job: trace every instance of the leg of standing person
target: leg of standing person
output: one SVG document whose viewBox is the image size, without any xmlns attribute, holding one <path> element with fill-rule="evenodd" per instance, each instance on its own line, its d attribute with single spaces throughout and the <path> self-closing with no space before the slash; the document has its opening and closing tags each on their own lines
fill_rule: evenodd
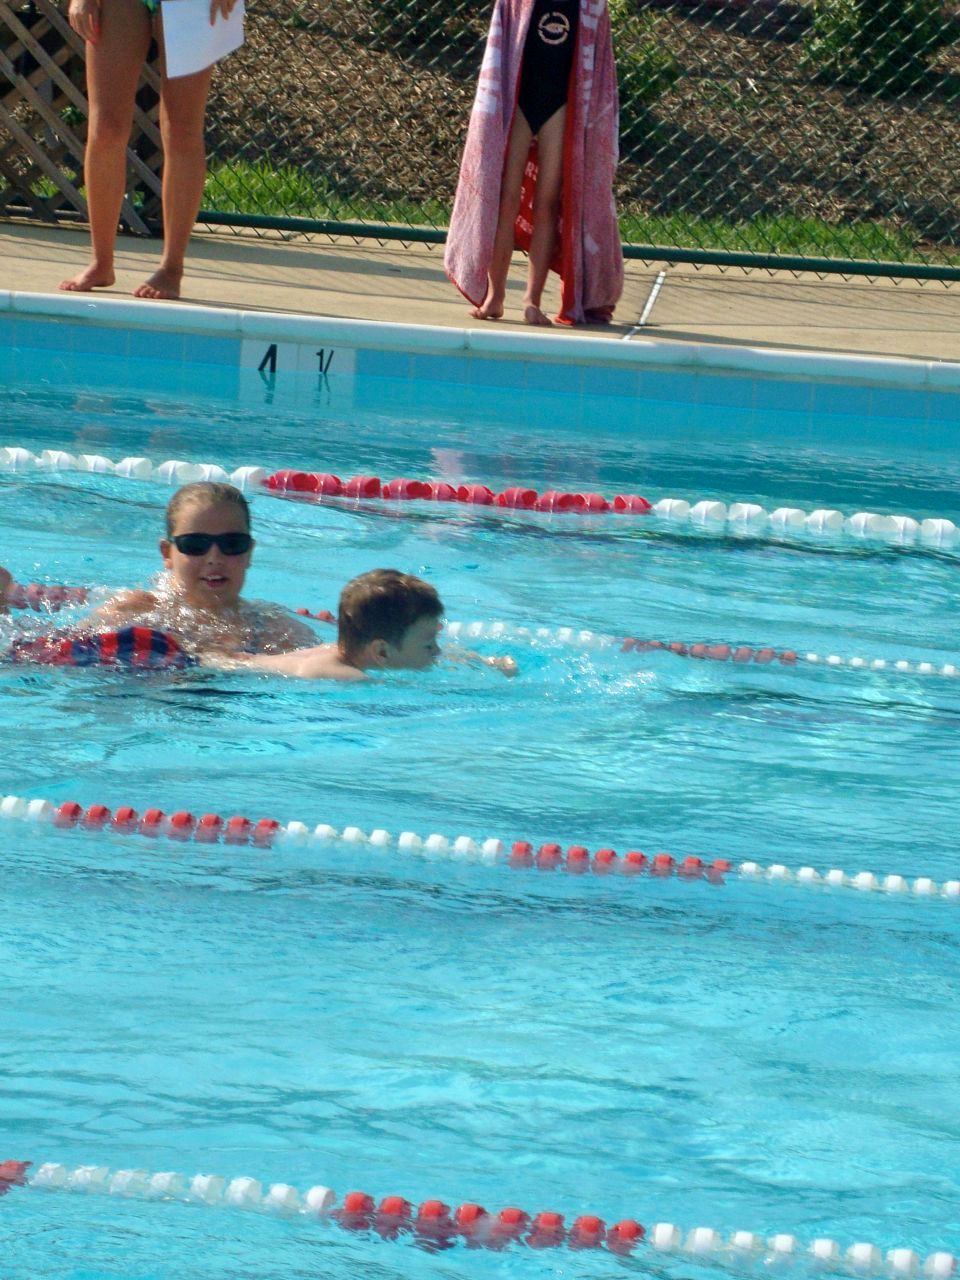
<svg viewBox="0 0 960 1280">
<path fill-rule="evenodd" d="M 489 268 L 487 293 L 481 305 L 472 309 L 471 315 L 479 319 L 499 319 L 503 316 L 506 282 L 514 247 L 514 226 L 520 203 L 524 172 L 532 136 L 529 124 L 519 108 L 515 113 L 507 146 L 507 152 L 502 175 L 498 220 L 491 263 Z"/>
<path fill-rule="evenodd" d="M 164 244 L 160 267 L 134 291 L 138 298 L 179 299 L 186 251 L 201 203 L 206 172 L 204 122 L 207 98 L 212 74 L 212 67 L 191 75 L 170 79 L 162 68 L 160 121 L 164 155 L 162 193 Z"/>
<path fill-rule="evenodd" d="M 562 191 L 564 138 L 566 109 L 565 105 L 555 112 L 542 126 L 538 135 L 538 173 L 533 205 L 533 228 L 529 251 L 528 280 L 524 303 L 524 321 L 530 325 L 549 326 L 551 322 L 541 309 L 541 300 L 555 246 Z"/>
<path fill-rule="evenodd" d="M 90 116 L 84 166 L 92 249 L 90 265 L 72 278 L 60 282 L 61 290 L 84 292 L 114 284 L 114 249 L 126 180 L 126 150 L 130 138 L 136 89 L 151 37 L 151 17 L 141 0 L 103 0 L 99 13 L 99 29 L 96 39 L 88 38 L 86 46 L 86 71 Z"/>
</svg>

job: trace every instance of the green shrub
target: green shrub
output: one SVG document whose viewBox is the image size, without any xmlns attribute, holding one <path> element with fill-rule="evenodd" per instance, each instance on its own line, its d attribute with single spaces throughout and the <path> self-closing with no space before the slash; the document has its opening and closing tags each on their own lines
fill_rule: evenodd
<svg viewBox="0 0 960 1280">
<path fill-rule="evenodd" d="M 667 43 L 668 24 L 655 14 L 637 12 L 636 0 L 608 0 L 617 61 L 620 103 L 620 137 L 626 142 L 639 142 L 648 133 L 648 110 L 672 88 L 681 75 L 681 65 Z"/>
<path fill-rule="evenodd" d="M 211 168 L 205 181 L 204 208 L 271 215 L 321 218 L 330 216 L 329 211 L 334 201 L 328 181 L 314 177 L 300 168 L 288 166 L 274 170 L 266 160 L 252 163 L 240 161 L 229 164 L 220 164 Z"/>
<path fill-rule="evenodd" d="M 814 0 L 812 26 L 805 42 L 804 63 L 823 78 L 883 93 L 895 93 L 913 90 L 922 86 L 931 58 L 953 36 L 943 16 L 941 0 Z"/>
</svg>

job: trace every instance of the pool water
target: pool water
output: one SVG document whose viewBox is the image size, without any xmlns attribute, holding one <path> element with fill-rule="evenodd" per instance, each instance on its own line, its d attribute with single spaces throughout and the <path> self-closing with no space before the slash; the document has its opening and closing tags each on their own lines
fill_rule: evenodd
<svg viewBox="0 0 960 1280">
<path fill-rule="evenodd" d="M 262 849 L 190 845 L 4 823 L 2 1158 L 208 1173 L 404 1196 L 697 1226 L 957 1251 L 960 1156 L 954 1115 L 960 1016 L 955 996 L 960 917 L 956 903 L 749 882 L 577 876 L 330 844 Z M 948 879 L 954 876 L 960 683 L 908 672 L 742 665 L 515 638 L 474 642 L 482 654 L 513 653 L 518 679 L 454 663 L 349 688 L 243 675 L 128 676 L 100 671 L 0 669 L 4 792 L 30 797 L 418 832 L 547 841 Z M 358 376 L 346 394 L 304 381 L 288 394 L 196 366 L 189 388 L 152 370 L 135 381 L 92 365 L 55 378 L 39 355 L 23 350 L 0 395 L 0 444 L 244 465 L 580 489 L 960 518 L 960 455 L 949 422 L 925 417 L 908 394 L 853 388 L 832 414 L 791 386 L 738 407 L 729 378 L 715 394 L 675 373 L 645 399 Z M 340 585 L 363 569 L 394 565 L 435 582 L 450 618 L 942 663 L 958 660 L 957 552 L 850 539 L 707 532 L 651 518 L 545 516 L 423 504 L 309 503 L 258 495 L 249 595 L 313 609 L 334 608 Z M 26 1189 L 0 1200 L 4 1277 L 593 1276 L 751 1270 L 763 1264 L 561 1249 L 435 1250 L 307 1220 Z M 18 578 L 111 587 L 152 580 L 168 487 L 111 475 L 0 474 L 0 559 Z M 1 623 L 5 637 L 47 621 L 18 614 Z"/>
</svg>

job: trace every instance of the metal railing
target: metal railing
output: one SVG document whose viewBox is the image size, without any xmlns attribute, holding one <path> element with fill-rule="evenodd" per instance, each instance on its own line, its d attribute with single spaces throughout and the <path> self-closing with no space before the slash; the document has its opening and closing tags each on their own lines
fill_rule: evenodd
<svg viewBox="0 0 960 1280">
<path fill-rule="evenodd" d="M 621 156 L 616 195 L 628 254 L 651 259 L 960 279 L 960 18 L 936 0 L 610 0 L 621 95 Z M 210 170 L 201 220 L 229 227 L 426 241 L 443 240 L 492 0 L 265 0 L 249 14 L 246 45 L 217 69 L 208 115 Z M 79 45 L 51 0 L 0 0 L 0 214 L 57 219 L 83 216 L 80 157 L 85 116 Z M 154 76 L 138 120 L 125 222 L 133 230 L 155 229 L 158 212 Z"/>
</svg>

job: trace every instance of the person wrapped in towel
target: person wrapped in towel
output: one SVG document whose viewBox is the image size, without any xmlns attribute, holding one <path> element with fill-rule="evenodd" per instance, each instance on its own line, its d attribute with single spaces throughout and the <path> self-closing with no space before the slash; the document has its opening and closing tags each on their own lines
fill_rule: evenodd
<svg viewBox="0 0 960 1280">
<path fill-rule="evenodd" d="M 529 254 L 527 287 L 523 302 L 523 319 L 531 325 L 550 325 L 540 303 L 550 268 L 561 276 L 561 305 L 556 319 L 563 324 L 609 323 L 623 287 L 623 258 L 613 192 L 618 155 L 619 103 L 607 0 L 496 0 L 470 119 L 444 257 L 445 274 L 473 306 L 474 318 L 494 320 L 503 316 L 507 276 L 514 247 Z"/>
</svg>

